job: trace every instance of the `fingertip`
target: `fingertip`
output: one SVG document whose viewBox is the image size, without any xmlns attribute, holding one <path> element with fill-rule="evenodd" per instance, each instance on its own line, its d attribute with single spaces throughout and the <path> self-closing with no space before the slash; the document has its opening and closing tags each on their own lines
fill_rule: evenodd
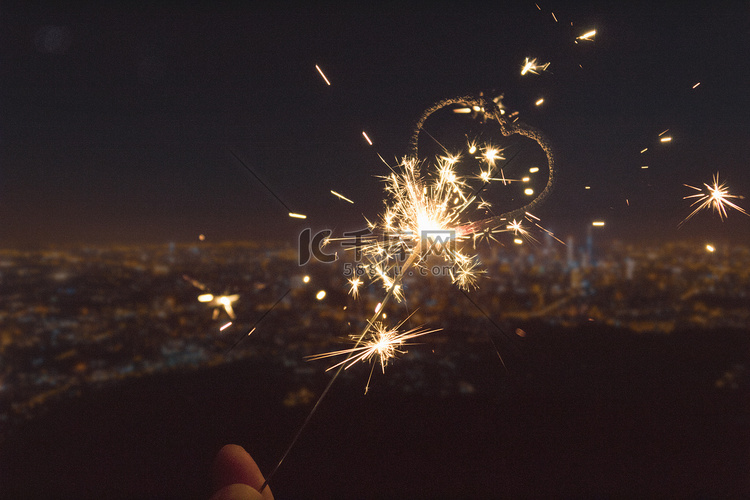
<svg viewBox="0 0 750 500">
<path fill-rule="evenodd" d="M 217 454 L 214 463 L 213 473 L 215 489 L 219 491 L 225 487 L 237 484 L 246 485 L 258 492 L 264 483 L 265 480 L 259 468 L 251 456 L 243 447 L 233 444 L 226 444 Z M 266 487 L 261 498 L 272 500 L 273 496 L 268 487 Z"/>
<path fill-rule="evenodd" d="M 248 485 L 236 483 L 238 484 L 231 484 L 224 487 L 219 490 L 210 497 L 210 500 L 263 500 L 263 496 L 255 489 Z"/>
</svg>

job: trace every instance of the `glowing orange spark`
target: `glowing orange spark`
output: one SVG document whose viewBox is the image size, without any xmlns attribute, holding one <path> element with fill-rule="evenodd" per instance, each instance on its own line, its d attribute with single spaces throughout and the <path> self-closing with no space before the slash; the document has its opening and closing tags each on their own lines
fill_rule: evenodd
<svg viewBox="0 0 750 500">
<path fill-rule="evenodd" d="M 526 57 L 521 71 L 521 75 L 525 75 L 528 73 L 539 74 L 538 71 L 546 71 L 550 64 L 549 62 L 542 64 L 537 64 L 537 58 L 530 59 Z"/>
<path fill-rule="evenodd" d="M 596 34 L 596 30 L 592 30 L 576 38 L 576 40 L 589 41 L 593 41 L 593 38 Z"/>
<path fill-rule="evenodd" d="M 712 209 L 719 214 L 721 220 L 727 217 L 726 207 L 732 208 L 746 215 L 750 215 L 742 208 L 729 200 L 733 198 L 738 199 L 743 199 L 743 196 L 730 194 L 726 186 L 726 182 L 722 183 L 719 182 L 719 173 L 714 174 L 712 186 L 704 183 L 704 189 L 686 184 L 685 186 L 699 192 L 697 194 L 687 195 L 682 199 L 696 199 L 690 206 L 699 205 L 678 225 L 680 226 L 700 211 L 706 209 Z"/>
<path fill-rule="evenodd" d="M 330 191 L 330 192 L 337 197 L 341 199 L 350 203 L 354 204 L 354 202 L 350 199 L 339 193 L 333 190 Z"/>
<path fill-rule="evenodd" d="M 317 70 L 327 85 L 330 86 L 331 84 L 329 80 L 328 80 L 326 76 L 323 72 L 321 68 L 316 64 L 316 66 L 315 66 Z"/>
</svg>

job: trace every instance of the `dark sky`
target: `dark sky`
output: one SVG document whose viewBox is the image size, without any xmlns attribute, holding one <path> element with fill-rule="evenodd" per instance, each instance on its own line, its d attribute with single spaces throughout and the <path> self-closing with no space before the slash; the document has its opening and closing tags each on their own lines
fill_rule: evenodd
<svg viewBox="0 0 750 500">
<path fill-rule="evenodd" d="M 477 92 L 504 93 L 506 107 L 520 112 L 521 120 L 545 132 L 558 158 L 556 190 L 535 215 L 561 236 L 581 230 L 595 218 L 607 220 L 606 231 L 613 236 L 734 239 L 749 242 L 750 218 L 733 211 L 722 224 L 717 216 L 703 212 L 677 231 L 677 224 L 690 212 L 683 183 L 700 185 L 718 171 L 735 193 L 750 195 L 750 5 L 720 2 L 700 7 L 626 2 L 613 8 L 538 2 L 489 2 L 472 7 L 451 4 L 353 7 L 330 2 L 326 7 L 272 6 L 260 3 L 195 4 L 191 7 L 51 3 L 0 8 L 0 246 L 9 247 L 64 242 L 138 242 L 195 241 L 200 233 L 212 240 L 272 238 L 292 240 L 303 227 L 352 229 L 381 210 L 382 186 L 374 176 L 387 172 L 377 153 L 390 161 L 405 154 L 412 126 L 424 109 L 440 99 Z M 552 63 L 541 75 L 519 75 L 525 56 Z M 574 44 L 575 36 L 596 28 L 594 42 Z M 274 193 L 278 200 L 232 156 L 232 150 Z M 306 222 L 289 219 L 287 208 L 310 215 Z M 330 195 L 331 188 L 355 200 L 352 206 Z M 667 128 L 674 141 L 659 145 L 658 134 Z M 315 70 L 319 63 L 332 83 L 329 88 Z M 372 148 L 362 138 L 363 129 L 374 139 Z M 538 97 L 546 98 L 543 107 L 533 106 Z M 749 199 L 737 202 L 750 210 Z"/>
</svg>

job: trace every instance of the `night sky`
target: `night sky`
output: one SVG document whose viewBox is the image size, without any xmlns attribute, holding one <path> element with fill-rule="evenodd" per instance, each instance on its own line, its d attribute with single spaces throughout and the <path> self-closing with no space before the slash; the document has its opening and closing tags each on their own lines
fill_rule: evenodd
<svg viewBox="0 0 750 500">
<path fill-rule="evenodd" d="M 259 239 L 292 240 L 303 227 L 353 229 L 376 216 L 382 205 L 382 186 L 376 177 L 388 171 L 376 154 L 392 162 L 406 153 L 412 126 L 426 108 L 440 99 L 482 91 L 489 95 L 504 93 L 505 105 L 548 136 L 557 157 L 559 181 L 552 195 L 535 214 L 560 236 L 583 232 L 592 219 L 607 220 L 606 235 L 633 238 L 714 238 L 750 243 L 750 217 L 734 212 L 722 224 L 716 214 L 701 213 L 678 230 L 677 225 L 690 211 L 683 183 L 702 185 L 718 171 L 734 193 L 750 196 L 750 6 L 745 2 L 706 2 L 704 6 L 632 2 L 607 8 L 532 1 L 488 3 L 470 7 L 447 3 L 401 7 L 393 3 L 353 7 L 331 3 L 324 7 L 235 2 L 212 5 L 137 7 L 55 3 L 0 8 L 0 247 L 76 243 L 196 241 L 201 233 L 211 241 Z M 525 56 L 552 63 L 546 73 L 520 76 Z M 575 37 L 596 28 L 595 41 L 574 43 Z M 355 200 L 354 206 L 332 197 L 331 188 Z M 667 128 L 674 141 L 660 145 L 658 134 Z M 289 210 L 309 215 L 305 222 L 288 218 Z M 318 63 L 333 84 L 328 87 L 314 68 Z M 363 129 L 374 141 L 372 148 L 362 139 Z M 255 175 L 247 171 L 232 155 L 237 155 Z M 750 210 L 750 199 L 737 203 Z"/>
</svg>

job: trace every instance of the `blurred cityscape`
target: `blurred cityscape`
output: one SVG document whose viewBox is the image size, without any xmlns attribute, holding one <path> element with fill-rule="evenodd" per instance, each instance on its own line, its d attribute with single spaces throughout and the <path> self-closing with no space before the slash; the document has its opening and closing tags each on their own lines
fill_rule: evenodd
<svg viewBox="0 0 750 500">
<path fill-rule="evenodd" d="M 37 416 L 49 402 L 131 378 L 173 370 L 187 370 L 251 359 L 272 360 L 291 382 L 284 405 L 309 404 L 315 395 L 304 381 L 323 375 L 332 362 L 305 360 L 308 355 L 349 347 L 348 336 L 357 333 L 385 293 L 379 284 L 363 287 L 357 300 L 349 296 L 344 261 L 298 265 L 296 247 L 263 243 L 199 243 L 155 246 L 63 249 L 31 251 L 0 250 L 0 423 Z M 391 304 L 385 313 L 398 322 L 413 312 L 408 325 L 443 329 L 423 338 L 398 360 L 415 370 L 401 370 L 397 382 L 404 391 L 431 390 L 441 395 L 475 391 L 471 384 L 455 376 L 457 354 L 473 361 L 493 350 L 488 338 L 520 341 L 530 324 L 570 328 L 592 323 L 641 335 L 667 335 L 681 330 L 750 329 L 750 249 L 745 247 L 709 248 L 683 242 L 649 247 L 616 242 L 592 244 L 591 238 L 581 243 L 569 239 L 564 246 L 549 239 L 533 245 L 491 246 L 480 252 L 485 270 L 478 288 L 464 294 L 451 284 L 449 277 L 428 271 L 404 277 L 408 303 Z M 714 383 L 718 389 L 736 385 L 745 367 L 733 366 Z M 418 369 L 420 359 L 440 366 L 428 376 Z"/>
</svg>

